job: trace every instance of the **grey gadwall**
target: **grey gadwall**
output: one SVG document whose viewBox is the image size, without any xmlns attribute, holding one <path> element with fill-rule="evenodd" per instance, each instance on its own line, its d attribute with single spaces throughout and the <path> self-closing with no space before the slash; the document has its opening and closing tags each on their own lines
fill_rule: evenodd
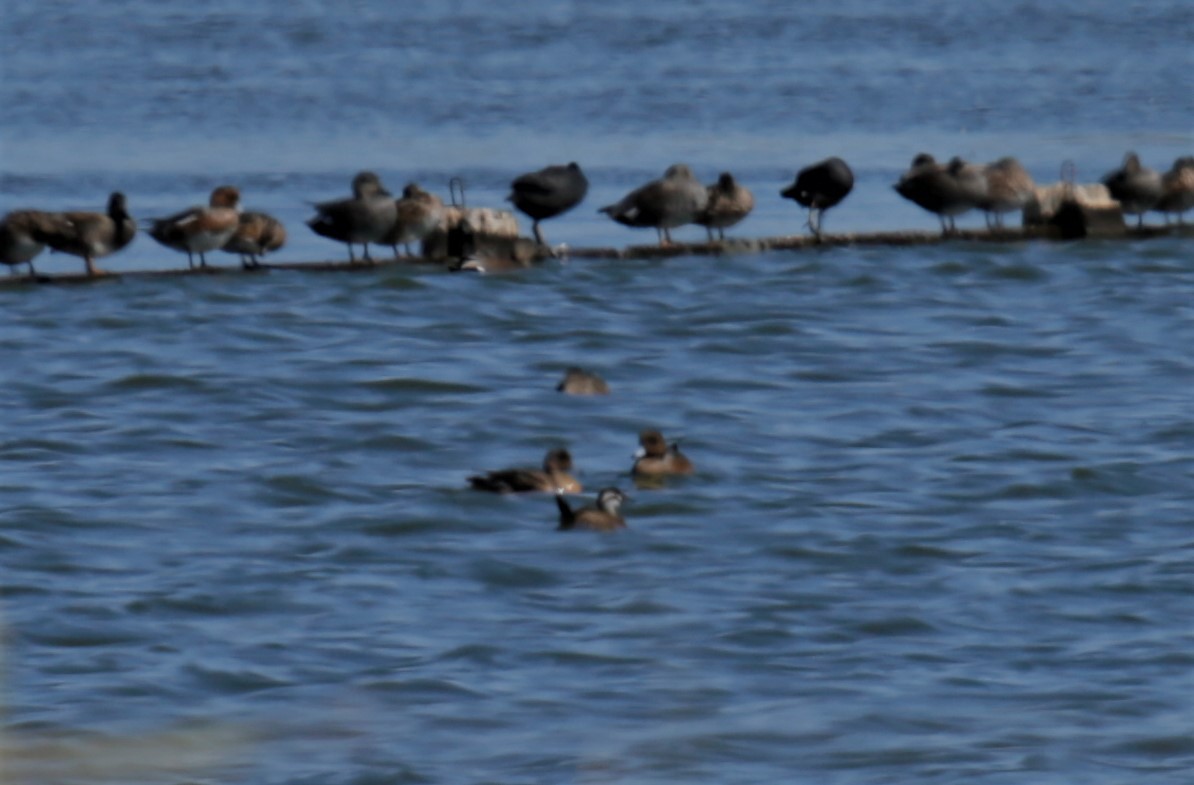
<svg viewBox="0 0 1194 785">
<path fill-rule="evenodd" d="M 541 492 L 564 493 L 580 493 L 583 489 L 581 485 L 570 473 L 572 466 L 572 457 L 566 449 L 557 448 L 548 451 L 544 458 L 542 469 L 528 468 L 517 468 L 497 470 L 467 478 L 471 487 L 477 490 L 500 493 Z"/>
<path fill-rule="evenodd" d="M 1144 214 L 1155 207 L 1163 194 L 1162 176 L 1155 170 L 1143 166 L 1135 152 L 1128 152 L 1125 156 L 1121 167 L 1109 173 L 1101 181 L 1106 185 L 1113 199 L 1119 202 L 1124 213 L 1138 215 L 1138 227 L 1143 226 Z"/>
<path fill-rule="evenodd" d="M 350 263 L 356 263 L 352 244 L 362 244 L 364 261 L 373 263 L 368 248 L 369 243 L 382 244 L 393 228 L 397 217 L 396 202 L 391 193 L 384 188 L 377 174 L 370 171 L 361 171 L 352 180 L 353 197 L 314 204 L 317 215 L 307 221 L 307 225 L 318 235 L 344 243 L 349 247 Z"/>
<path fill-rule="evenodd" d="M 511 184 L 511 192 L 507 199 L 519 210 L 532 219 L 535 239 L 542 247 L 547 245 L 540 228 L 540 222 L 565 213 L 581 202 L 587 194 L 589 183 L 578 164 L 572 162 L 566 165 L 551 165 L 540 170 L 519 176 Z"/>
<path fill-rule="evenodd" d="M 952 159 L 948 165 L 939 164 L 930 154 L 922 153 L 915 157 L 910 168 L 893 187 L 900 195 L 924 209 L 937 215 L 941 223 L 943 234 L 957 233 L 955 217 L 977 207 L 985 193 L 986 181 L 981 168 L 965 162 L 959 158 Z"/>
<path fill-rule="evenodd" d="M 1188 156 L 1176 159 L 1171 169 L 1162 175 L 1162 196 L 1153 208 L 1164 214 L 1167 224 L 1171 214 L 1176 214 L 1179 225 L 1184 223 L 1184 213 L 1194 208 L 1194 157 Z"/>
<path fill-rule="evenodd" d="M 382 242 L 392 247 L 396 258 L 398 257 L 398 246 L 403 245 L 406 257 L 412 257 L 411 244 L 422 241 L 429 234 L 440 227 L 445 215 L 445 206 L 441 198 L 424 190 L 416 183 L 409 183 L 403 190 L 403 196 L 395 202 L 395 221 L 386 236 L 382 238 Z"/>
<path fill-rule="evenodd" d="M 618 223 L 633 227 L 652 227 L 658 231 L 660 245 L 671 244 L 670 229 L 695 222 L 707 205 L 708 193 L 686 164 L 675 164 L 668 168 L 662 178 L 650 182 L 632 191 L 616 203 L 600 208 L 599 212 L 605 213 Z"/>
<path fill-rule="evenodd" d="M 567 530 L 582 529 L 607 532 L 626 528 L 625 518 L 620 514 L 621 505 L 628 499 L 627 495 L 615 487 L 608 487 L 601 490 L 598 494 L 595 505 L 574 510 L 562 495 L 557 495 L 556 500 L 559 513 L 559 530 Z"/>
<path fill-rule="evenodd" d="M 189 269 L 194 267 L 193 254 L 199 254 L 201 268 L 206 268 L 205 252 L 213 250 L 222 249 L 237 231 L 240 223 L 240 192 L 235 186 L 224 185 L 216 188 L 211 193 L 208 206 L 195 206 L 163 218 L 151 219 L 148 233 L 158 242 L 167 247 L 187 254 Z"/>
<path fill-rule="evenodd" d="M 569 367 L 566 371 L 564 378 L 558 384 L 555 390 L 572 395 L 609 395 L 610 389 L 606 381 L 596 374 L 577 367 Z"/>
<path fill-rule="evenodd" d="M 988 228 L 1001 228 L 1003 224 L 1003 214 L 1010 212 L 1021 212 L 1035 197 L 1035 182 L 1031 176 L 1015 157 L 1004 157 L 982 167 L 986 182 L 986 193 L 977 205 L 985 214 Z"/>
<path fill-rule="evenodd" d="M 791 199 L 809 209 L 806 224 L 815 237 L 820 238 L 825 211 L 839 204 L 852 190 L 854 183 L 854 177 L 852 171 L 845 161 L 838 157 L 831 157 L 799 170 L 791 186 L 781 191 L 781 196 Z"/>
<path fill-rule="evenodd" d="M 222 248 L 225 252 L 240 254 L 242 266 L 246 269 L 252 269 L 260 266 L 260 256 L 280 249 L 286 243 L 287 235 L 284 225 L 277 219 L 270 215 L 261 212 L 247 211 L 239 214 L 239 222 L 235 231 Z"/>
<path fill-rule="evenodd" d="M 718 234 L 718 239 L 725 240 L 724 230 L 740 222 L 753 210 L 755 202 L 752 192 L 737 182 L 731 173 L 725 172 L 719 176 L 718 182 L 707 187 L 707 204 L 695 222 L 706 227 L 709 241 L 713 242 L 715 229 Z"/>
<path fill-rule="evenodd" d="M 53 233 L 61 234 L 69 230 L 69 226 L 59 214 L 40 210 L 17 210 L 9 213 L 0 220 L 0 263 L 10 266 L 14 270 L 18 265 L 25 264 L 31 277 L 36 275 L 32 260 L 45 249 L 45 236 Z"/>
<path fill-rule="evenodd" d="M 669 445 L 658 430 L 651 429 L 643 431 L 640 435 L 640 447 L 635 454 L 636 459 L 632 468 L 632 474 L 642 476 L 658 476 L 676 474 L 690 474 L 694 472 L 694 467 L 691 461 L 681 453 L 677 444 Z"/>
<path fill-rule="evenodd" d="M 94 263 L 96 259 L 104 257 L 123 249 L 134 239 L 137 230 L 136 223 L 128 212 L 126 196 L 120 192 L 112 192 L 109 197 L 106 212 L 63 212 L 54 214 L 59 218 L 53 231 L 46 232 L 41 236 L 46 245 L 57 251 L 80 257 L 84 260 L 88 275 L 94 276 L 104 274 Z"/>
</svg>

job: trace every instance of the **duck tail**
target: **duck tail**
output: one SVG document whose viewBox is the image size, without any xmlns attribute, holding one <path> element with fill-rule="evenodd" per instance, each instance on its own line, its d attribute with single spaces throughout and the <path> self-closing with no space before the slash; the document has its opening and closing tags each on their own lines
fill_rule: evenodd
<svg viewBox="0 0 1194 785">
<path fill-rule="evenodd" d="M 576 516 L 570 505 L 561 492 L 557 492 L 555 496 L 560 515 L 559 529 L 567 529 L 572 528 L 575 522 Z"/>
</svg>

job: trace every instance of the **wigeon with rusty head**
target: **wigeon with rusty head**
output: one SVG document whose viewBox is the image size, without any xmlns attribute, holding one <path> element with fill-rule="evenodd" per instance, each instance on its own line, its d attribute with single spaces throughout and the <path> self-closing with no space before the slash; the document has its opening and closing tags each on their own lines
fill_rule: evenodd
<svg viewBox="0 0 1194 785">
<path fill-rule="evenodd" d="M 582 486 L 570 473 L 572 466 L 572 457 L 566 449 L 557 448 L 548 451 L 544 458 L 542 469 L 528 468 L 516 468 L 491 471 L 485 474 L 469 477 L 468 481 L 473 489 L 497 493 L 543 492 L 564 493 L 578 493 L 582 491 Z"/>
<path fill-rule="evenodd" d="M 707 204 L 695 222 L 707 228 L 709 242 L 714 242 L 714 229 L 718 234 L 718 239 L 725 240 L 725 229 L 735 225 L 741 221 L 753 210 L 755 202 L 751 191 L 737 182 L 731 173 L 725 172 L 719 176 L 718 182 L 707 187 Z"/>
<path fill-rule="evenodd" d="M 127 201 L 124 193 L 114 192 L 109 196 L 106 213 L 77 211 L 55 213 L 55 225 L 40 235 L 45 244 L 57 251 L 80 257 L 84 260 L 88 275 L 95 276 L 105 273 L 94 265 L 96 259 L 107 256 L 124 248 L 132 241 L 136 233 L 136 223 L 127 210 Z"/>
<path fill-rule="evenodd" d="M 629 497 L 616 487 L 608 487 L 601 490 L 598 494 L 595 505 L 574 509 L 562 495 L 556 495 L 559 518 L 558 530 L 570 530 L 581 529 L 594 531 L 609 532 L 627 528 L 625 520 L 620 511 L 621 506 Z"/>
<path fill-rule="evenodd" d="M 149 234 L 163 246 L 188 254 L 188 268 L 194 268 L 194 254 L 198 254 L 201 268 L 207 268 L 205 252 L 223 248 L 237 231 L 240 223 L 240 192 L 236 187 L 228 185 L 216 187 L 211 193 L 208 206 L 195 206 L 163 218 L 151 219 Z"/>
<path fill-rule="evenodd" d="M 632 474 L 639 476 L 660 476 L 678 474 L 691 474 L 695 471 L 692 462 L 680 452 L 678 445 L 674 444 L 669 445 L 659 430 L 649 429 L 640 433 L 640 448 L 635 454 L 636 459 L 632 468 Z"/>
<path fill-rule="evenodd" d="M 385 243 L 389 233 L 393 230 L 397 215 L 396 201 L 390 192 L 386 190 L 377 174 L 370 171 L 360 171 L 352 181 L 353 197 L 313 204 L 317 214 L 306 222 L 316 234 L 347 244 L 351 263 L 356 263 L 352 244 L 362 244 L 364 261 L 373 263 L 368 247 L 369 243 Z"/>
<path fill-rule="evenodd" d="M 287 235 L 284 225 L 277 219 L 265 213 L 250 211 L 240 213 L 237 229 L 222 248 L 225 252 L 239 254 L 243 269 L 253 269 L 260 266 L 260 257 L 281 248 L 286 243 Z"/>
</svg>

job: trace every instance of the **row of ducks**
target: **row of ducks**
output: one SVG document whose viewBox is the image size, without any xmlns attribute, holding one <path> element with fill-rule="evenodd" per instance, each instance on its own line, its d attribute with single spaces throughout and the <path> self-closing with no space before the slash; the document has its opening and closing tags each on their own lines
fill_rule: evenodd
<svg viewBox="0 0 1194 785">
<path fill-rule="evenodd" d="M 600 490 L 594 504 L 577 509 L 572 507 L 564 495 L 581 493 L 584 489 L 572 474 L 573 464 L 571 454 L 565 448 L 553 448 L 546 453 L 541 468 L 521 467 L 496 470 L 469 477 L 468 482 L 473 489 L 500 494 L 525 493 L 555 493 L 559 517 L 559 530 L 586 529 L 600 531 L 612 531 L 627 527 L 620 508 L 629 497 L 617 487 L 607 487 Z M 651 485 L 668 476 L 692 474 L 695 470 L 692 461 L 681 452 L 676 444 L 669 444 L 659 430 L 649 429 L 641 433 L 631 473 L 640 485 Z"/>
<path fill-rule="evenodd" d="M 316 234 L 347 244 L 350 262 L 356 263 L 354 245 L 362 244 L 364 261 L 370 261 L 369 244 L 390 246 L 397 258 L 400 245 L 410 257 L 411 246 L 442 227 L 447 209 L 442 199 L 411 182 L 396 199 L 374 172 L 362 171 L 353 178 L 351 197 L 312 204 L 316 214 L 306 223 Z M 1004 214 L 1023 209 L 1037 196 L 1034 180 L 1017 160 L 1008 156 L 988 164 L 973 164 L 956 157 L 944 164 L 922 152 L 893 187 L 900 195 L 939 217 L 944 235 L 956 232 L 956 217 L 975 208 L 986 213 L 988 226 L 1002 226 Z M 598 210 L 623 226 L 655 228 L 662 246 L 671 243 L 671 229 L 690 224 L 705 226 L 711 242 L 747 216 L 756 205 L 752 192 L 726 171 L 712 185 L 703 185 L 685 163 L 671 165 L 662 175 Z M 46 247 L 83 258 L 89 275 L 103 274 L 94 262 L 127 246 L 137 234 L 137 225 L 128 212 L 125 195 L 112 193 L 106 213 L 17 210 L 0 219 L 0 264 L 33 266 L 33 259 Z M 284 246 L 287 232 L 281 222 L 265 213 L 241 210 L 239 189 L 226 185 L 214 189 L 207 204 L 148 221 L 147 232 L 162 245 L 187 254 L 189 267 L 207 267 L 206 252 L 217 250 L 239 254 L 246 269 L 259 265 L 261 256 Z M 1194 157 L 1180 157 L 1165 174 L 1143 166 L 1135 152 L 1128 152 L 1122 165 L 1101 180 L 1126 215 L 1137 215 L 1139 226 L 1148 210 L 1181 217 L 1194 206 Z M 507 200 L 533 221 L 532 230 L 539 247 L 548 248 L 540 223 L 574 209 L 587 195 L 589 183 L 578 163 L 549 166 L 514 179 Z M 840 203 L 853 190 L 854 176 L 846 161 L 834 156 L 799 170 L 792 184 L 779 193 L 808 209 L 807 227 L 820 238 L 825 212 Z"/>
<path fill-rule="evenodd" d="M 129 214 L 125 194 L 115 191 L 110 195 L 106 212 L 20 210 L 8 213 L 0 222 L 0 262 L 12 266 L 27 264 L 30 275 L 36 275 L 32 260 L 46 248 L 83 258 L 89 276 L 105 274 L 96 264 L 96 260 L 120 251 L 131 243 L 137 233 L 137 223 Z M 286 230 L 281 222 L 266 213 L 240 210 L 240 192 L 234 186 L 220 186 L 212 192 L 208 207 L 196 206 L 167 217 L 150 220 L 147 231 L 160 244 L 187 253 L 189 266 L 194 268 L 194 255 L 199 256 L 201 266 L 206 267 L 206 251 L 221 250 L 239 255 L 245 268 L 259 266 L 261 255 L 281 248 L 286 240 Z"/>
<path fill-rule="evenodd" d="M 1031 176 L 1015 158 L 1005 157 L 988 164 L 974 164 L 957 157 L 944 164 L 938 162 L 929 154 L 923 153 L 916 156 L 910 168 L 893 187 L 900 195 L 939 217 L 944 235 L 956 232 L 955 217 L 973 209 L 986 213 L 988 227 L 1001 227 L 1005 213 L 1023 210 L 1037 197 L 1037 188 Z M 1179 157 L 1165 174 L 1142 165 L 1136 153 L 1128 151 L 1121 167 L 1107 174 L 1101 181 L 1111 199 L 1118 202 L 1123 213 L 1138 216 L 1138 226 L 1142 226 L 1145 212 L 1155 211 L 1165 214 L 1167 223 L 1171 214 L 1176 214 L 1180 223 L 1184 213 L 1194 207 L 1194 157 Z"/>
</svg>

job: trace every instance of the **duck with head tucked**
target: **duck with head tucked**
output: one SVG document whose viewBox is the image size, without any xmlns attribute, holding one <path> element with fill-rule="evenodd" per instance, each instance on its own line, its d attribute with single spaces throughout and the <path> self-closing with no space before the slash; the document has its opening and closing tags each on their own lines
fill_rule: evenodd
<svg viewBox="0 0 1194 785">
<path fill-rule="evenodd" d="M 531 218 L 534 237 L 540 246 L 548 247 L 540 228 L 540 222 L 560 215 L 572 209 L 583 200 L 587 193 L 589 183 L 578 164 L 572 162 L 566 165 L 553 165 L 517 177 L 511 184 L 511 192 L 507 198 L 519 210 Z"/>
<path fill-rule="evenodd" d="M 368 247 L 369 243 L 385 243 L 397 220 L 397 206 L 392 194 L 386 190 L 377 174 L 371 171 L 360 171 L 352 181 L 353 197 L 313 204 L 317 214 L 307 221 L 307 225 L 318 235 L 345 243 L 348 247 L 351 264 L 357 264 L 352 245 L 360 243 L 363 247 L 364 262 L 373 263 Z"/>
<path fill-rule="evenodd" d="M 686 164 L 674 164 L 668 168 L 662 178 L 650 182 L 630 192 L 616 203 L 600 208 L 599 212 L 605 213 L 616 222 L 633 227 L 651 227 L 656 229 L 661 247 L 672 243 L 670 229 L 696 222 L 708 204 L 708 192 Z"/>
<path fill-rule="evenodd" d="M 15 273 L 15 268 L 22 264 L 27 265 L 30 278 L 37 275 L 32 260 L 44 250 L 47 235 L 70 230 L 65 220 L 59 214 L 45 211 L 25 209 L 10 212 L 0 219 L 0 264 L 8 265 Z"/>
<path fill-rule="evenodd" d="M 632 474 L 638 477 L 656 477 L 668 475 L 685 475 L 694 473 L 694 466 L 687 456 L 681 453 L 677 444 L 668 444 L 659 430 L 649 429 L 640 433 L 640 447 L 635 454 L 635 461 L 632 468 Z"/>
<path fill-rule="evenodd" d="M 1143 219 L 1146 212 L 1153 209 L 1163 194 L 1162 176 L 1157 171 L 1142 165 L 1136 153 L 1129 151 L 1125 156 L 1121 167 L 1105 175 L 1101 182 L 1108 188 L 1112 198 L 1119 202 L 1124 215 L 1133 214 L 1138 216 L 1138 228 L 1143 226 Z"/>
<path fill-rule="evenodd" d="M 616 487 L 608 487 L 599 491 L 595 505 L 574 510 L 562 494 L 557 494 L 556 499 L 559 515 L 558 531 L 581 529 L 606 532 L 614 531 L 626 528 L 625 520 L 620 511 L 621 506 L 629 497 Z"/>
<path fill-rule="evenodd" d="M 236 232 L 240 224 L 240 192 L 236 187 L 226 185 L 215 188 L 211 193 L 208 206 L 195 206 L 163 218 L 151 219 L 149 233 L 157 242 L 169 248 L 186 253 L 188 258 L 188 268 L 194 268 L 193 255 L 198 253 L 200 260 L 200 268 L 206 268 L 205 252 L 223 248 Z"/>
<path fill-rule="evenodd" d="M 383 243 L 392 247 L 396 259 L 399 257 L 398 246 L 403 244 L 406 257 L 413 257 L 411 244 L 422 240 L 433 231 L 440 227 L 445 215 L 445 207 L 441 198 L 424 190 L 416 183 L 411 182 L 404 187 L 402 197 L 395 202 L 395 220 L 390 230 L 382 239 Z"/>
<path fill-rule="evenodd" d="M 753 210 L 755 202 L 752 192 L 737 182 L 731 173 L 723 172 L 716 183 L 707 187 L 707 204 L 695 222 L 707 228 L 709 243 L 714 241 L 714 229 L 719 234 L 717 239 L 725 240 L 725 229 L 735 225 L 741 221 Z"/>
<path fill-rule="evenodd" d="M 1171 169 L 1162 176 L 1162 195 L 1153 209 L 1163 213 L 1168 224 L 1170 214 L 1176 214 L 1179 225 L 1184 223 L 1184 213 L 1194 208 L 1194 156 L 1187 156 L 1176 159 Z"/>
<path fill-rule="evenodd" d="M 243 269 L 257 269 L 260 265 L 260 258 L 265 254 L 278 250 L 285 244 L 287 237 L 284 225 L 277 219 L 270 215 L 261 212 L 247 211 L 240 213 L 238 227 L 221 249 L 226 252 L 239 254 Z"/>
<path fill-rule="evenodd" d="M 52 249 L 82 258 L 89 276 L 104 275 L 104 271 L 95 266 L 94 261 L 123 249 L 133 240 L 136 234 L 136 222 L 128 212 L 126 196 L 120 192 L 114 192 L 109 195 L 106 213 L 75 211 L 56 213 L 53 226 L 40 234 L 40 238 Z"/>
<path fill-rule="evenodd" d="M 544 458 L 542 469 L 520 468 L 497 470 L 469 477 L 468 481 L 473 489 L 497 493 L 543 492 L 562 493 L 580 493 L 583 489 L 581 485 L 570 473 L 573 465 L 571 456 L 567 449 L 557 448 L 548 451 Z"/>
<path fill-rule="evenodd" d="M 781 191 L 781 196 L 795 201 L 808 209 L 807 226 L 816 238 L 821 239 L 824 212 L 838 204 L 853 190 L 854 178 L 851 168 L 841 158 L 831 157 L 800 170 L 791 186 Z"/>
<path fill-rule="evenodd" d="M 1033 199 L 1036 193 L 1035 184 L 1031 176 L 1015 157 L 1003 157 L 981 168 L 986 181 L 986 191 L 976 206 L 985 213 L 988 228 L 1003 228 L 1003 214 L 1010 212 L 1021 212 Z"/>
<path fill-rule="evenodd" d="M 956 157 L 947 165 L 938 164 L 930 154 L 922 153 L 915 157 L 910 168 L 893 187 L 900 195 L 924 209 L 937 215 L 940 221 L 943 235 L 957 234 L 955 217 L 977 207 L 986 194 L 986 180 L 981 169 Z"/>
</svg>

